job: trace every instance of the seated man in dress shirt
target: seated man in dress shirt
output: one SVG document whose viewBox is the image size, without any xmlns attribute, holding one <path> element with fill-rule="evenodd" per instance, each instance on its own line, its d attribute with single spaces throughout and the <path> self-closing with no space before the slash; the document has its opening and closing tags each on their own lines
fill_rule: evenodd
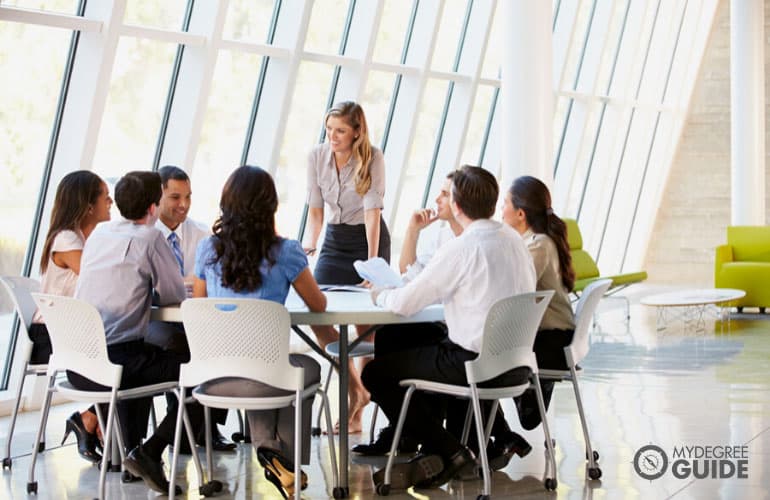
<svg viewBox="0 0 770 500">
<path fill-rule="evenodd" d="M 83 250 L 80 273 L 75 296 L 94 305 L 99 312 L 104 323 L 108 352 L 111 362 L 123 365 L 121 389 L 178 380 L 180 363 L 184 362 L 184 357 L 172 351 L 166 351 L 145 342 L 154 292 L 159 305 L 179 304 L 187 295 L 176 259 L 161 232 L 154 227 L 158 214 L 158 204 L 161 197 L 161 179 L 156 172 L 129 172 L 119 180 L 115 187 L 115 201 L 123 218 L 99 225 L 90 236 Z M 160 460 L 162 452 L 174 437 L 177 400 L 173 398 L 165 416 L 154 433 L 143 445 L 138 446 L 147 429 L 151 398 L 121 402 L 119 412 L 127 448 L 131 449 L 123 464 L 130 473 L 143 479 L 150 488 L 163 493 L 168 491 L 168 483 Z M 101 386 L 72 372 L 69 379 L 77 387 L 87 390 L 100 390 Z M 199 429 L 204 418 L 201 405 L 188 404 L 192 428 Z"/>
<path fill-rule="evenodd" d="M 493 175 L 479 167 L 465 166 L 453 174 L 450 206 L 455 219 L 463 228 L 462 234 L 439 249 L 422 272 L 402 288 L 372 291 L 376 303 L 386 309 L 402 315 L 412 315 L 432 303 L 443 302 L 449 338 L 439 343 L 376 357 L 363 371 L 362 378 L 374 401 L 378 403 L 391 421 L 398 419 L 405 390 L 398 382 L 408 378 L 418 378 L 453 384 L 467 384 L 464 362 L 477 358 L 487 313 L 493 304 L 504 298 L 523 293 L 535 291 L 535 272 L 529 252 L 518 234 L 505 225 L 491 220 L 498 197 L 498 185 Z M 394 468 L 391 483 L 392 488 L 407 488 L 411 486 L 439 486 L 454 477 L 458 471 L 474 463 L 473 453 L 443 427 L 442 415 L 437 415 L 425 394 L 418 392 L 413 396 L 403 431 L 412 436 L 419 436 L 423 444 L 421 453 L 407 463 Z M 527 381 L 528 369 L 519 368 L 499 376 L 496 382 L 502 385 L 516 385 Z M 384 469 L 375 473 L 375 483 L 381 483 L 384 477 Z"/>
<path fill-rule="evenodd" d="M 197 247 L 200 241 L 210 235 L 210 231 L 202 224 L 195 221 L 188 217 L 192 197 L 191 182 L 186 172 L 179 167 L 167 165 L 158 170 L 162 184 L 162 195 L 159 206 L 159 216 L 155 225 L 161 232 L 171 248 L 178 263 L 177 267 L 184 279 L 186 288 L 191 289 L 194 276 L 193 272 Z M 189 349 L 182 324 L 168 322 L 150 321 L 147 342 L 158 346 L 165 350 L 171 350 L 189 357 Z M 236 449 L 236 445 L 223 437 L 216 425 L 226 423 L 227 409 L 211 409 L 212 447 L 215 451 L 228 451 Z M 196 437 L 197 444 L 205 446 L 205 433 L 201 430 Z M 188 442 L 183 438 L 180 453 L 190 454 Z M 167 399 L 175 396 L 168 394 Z"/>
</svg>

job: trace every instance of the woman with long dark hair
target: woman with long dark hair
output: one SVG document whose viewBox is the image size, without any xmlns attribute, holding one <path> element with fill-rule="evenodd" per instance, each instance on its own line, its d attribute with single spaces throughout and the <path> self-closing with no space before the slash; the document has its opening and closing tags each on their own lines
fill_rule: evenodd
<svg viewBox="0 0 770 500">
<path fill-rule="evenodd" d="M 535 340 L 534 348 L 539 369 L 567 369 L 563 348 L 571 343 L 575 327 L 574 316 L 569 298 L 575 282 L 575 273 L 572 267 L 566 224 L 553 212 L 550 193 L 546 185 L 535 177 L 523 176 L 516 179 L 506 193 L 503 210 L 503 220 L 521 234 L 533 258 L 537 279 L 537 290 L 555 290 L 554 295 L 545 312 Z M 526 393 L 517 403 L 522 426 L 526 429 L 531 429 L 541 423 L 533 393 Z M 547 409 L 553 389 L 553 381 L 541 382 Z"/>
<path fill-rule="evenodd" d="M 220 202 L 221 213 L 213 227 L 213 235 L 200 243 L 196 256 L 193 297 L 217 297 L 254 298 L 284 303 L 292 286 L 311 311 L 322 312 L 326 309 L 326 299 L 310 271 L 306 255 L 298 241 L 286 239 L 276 234 L 274 219 L 279 201 L 272 176 L 261 168 L 252 166 L 242 166 L 232 173 L 224 186 Z M 293 495 L 294 467 L 292 459 L 294 446 L 294 408 L 285 408 L 278 410 L 247 411 L 252 441 L 267 479 L 272 482 L 284 497 Z M 267 396 L 272 389 L 253 381 L 236 379 L 210 383 L 206 389 L 207 393 L 244 397 Z M 292 354 L 289 361 L 294 365 L 304 367 L 305 387 L 320 381 L 320 365 L 308 356 Z M 302 463 L 309 464 L 312 397 L 304 402 L 302 427 L 303 437 Z M 302 484 L 307 484 L 307 478 L 303 471 Z"/>
<path fill-rule="evenodd" d="M 313 148 L 308 157 L 308 234 L 305 240 L 308 244 L 305 249 L 308 255 L 314 255 L 325 215 L 327 224 L 323 244 L 313 272 L 318 283 L 352 285 L 363 282 L 352 265 L 356 261 L 379 256 L 390 262 L 390 235 L 381 214 L 384 204 L 385 182 L 385 167 L 383 153 L 371 144 L 365 114 L 360 104 L 352 101 L 336 103 L 327 113 L 324 120 L 327 141 Z M 369 401 L 369 396 L 360 380 L 360 376 L 351 360 L 349 367 L 349 433 L 361 433 L 363 409 Z M 332 327 L 313 328 L 322 347 L 340 337 Z M 369 329 L 370 325 L 356 325 L 357 332 L 361 334 Z"/>
<path fill-rule="evenodd" d="M 106 183 L 97 175 L 89 171 L 82 170 L 69 173 L 61 181 L 57 188 L 48 231 L 41 256 L 41 292 L 70 297 L 74 295 L 80 268 L 81 255 L 86 240 L 99 222 L 110 220 L 110 210 L 112 203 Z M 81 413 L 75 412 L 66 421 L 64 441 L 70 433 L 74 432 L 77 438 L 79 455 L 90 462 L 97 462 L 102 458 L 96 449 L 98 445 L 98 420 L 93 408 Z M 46 364 L 52 352 L 50 339 L 43 319 L 37 311 L 29 331 L 33 346 L 30 364 Z"/>
</svg>

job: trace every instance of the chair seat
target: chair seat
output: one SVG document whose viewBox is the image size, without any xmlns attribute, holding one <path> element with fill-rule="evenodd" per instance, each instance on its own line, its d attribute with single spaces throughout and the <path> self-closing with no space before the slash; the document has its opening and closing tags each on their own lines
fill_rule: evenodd
<svg viewBox="0 0 770 500">
<path fill-rule="evenodd" d="M 73 399 L 95 403 L 109 403 L 111 399 L 111 391 L 92 391 L 77 389 L 70 382 L 65 380 L 57 383 L 57 391 L 66 397 Z M 177 382 L 165 382 L 156 384 L 129 389 L 119 390 L 117 394 L 119 400 L 133 399 L 150 396 L 156 394 L 173 391 L 177 386 Z"/>
<path fill-rule="evenodd" d="M 293 405 L 295 400 L 295 393 L 278 389 L 275 390 L 276 395 L 256 397 L 221 396 L 207 393 L 200 386 L 193 389 L 193 397 L 205 406 L 216 408 L 234 408 L 248 410 L 259 410 L 274 409 L 286 407 Z M 305 388 L 302 392 L 302 399 L 314 395 L 317 390 L 320 386 L 320 383 L 315 383 Z"/>
<path fill-rule="evenodd" d="M 471 398 L 471 390 L 470 386 L 465 386 L 441 383 L 422 379 L 406 379 L 399 382 L 402 387 L 415 386 L 415 388 L 422 391 L 439 393 L 464 398 Z M 479 399 L 486 399 L 490 400 L 501 399 L 509 397 L 515 397 L 521 394 L 530 386 L 529 382 L 521 385 L 490 388 L 478 388 Z"/>
<path fill-rule="evenodd" d="M 349 350 L 348 353 L 349 358 L 375 355 L 374 342 L 362 341 Z M 339 357 L 339 341 L 328 343 L 325 349 L 326 353 L 335 357 Z"/>
</svg>

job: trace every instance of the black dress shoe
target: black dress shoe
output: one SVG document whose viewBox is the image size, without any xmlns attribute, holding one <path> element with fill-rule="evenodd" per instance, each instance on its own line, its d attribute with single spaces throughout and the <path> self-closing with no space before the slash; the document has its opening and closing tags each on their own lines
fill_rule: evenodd
<svg viewBox="0 0 770 500">
<path fill-rule="evenodd" d="M 432 488 L 439 487 L 450 480 L 461 470 L 475 464 L 475 459 L 472 452 L 466 446 L 462 446 L 457 452 L 450 457 L 443 460 L 443 469 L 440 474 L 436 475 L 432 479 L 417 484 L 418 487 L 427 487 Z"/>
<path fill-rule="evenodd" d="M 149 488 L 161 493 L 168 493 L 169 483 L 165 475 L 161 461 L 153 459 L 144 452 L 140 445 L 132 450 L 126 457 L 123 463 L 124 468 L 132 475 L 142 478 Z M 182 490 L 177 486 L 175 490 L 177 494 L 181 494 Z"/>
<path fill-rule="evenodd" d="M 366 456 L 377 456 L 386 455 L 389 453 L 393 438 L 396 430 L 392 426 L 388 426 L 381 429 L 376 440 L 370 444 L 359 444 L 354 446 L 351 451 L 358 454 Z M 407 436 L 402 435 L 397 450 L 401 454 L 410 454 L 416 452 L 419 444 L 413 439 Z"/>
<path fill-rule="evenodd" d="M 394 464 L 391 471 L 390 487 L 393 489 L 406 489 L 412 486 L 420 484 L 428 484 L 438 475 L 442 472 L 444 466 L 443 461 L 439 455 L 425 455 L 421 453 L 404 463 Z M 373 474 L 373 480 L 376 487 L 384 483 L 386 468 L 382 468 Z"/>
<path fill-rule="evenodd" d="M 499 470 L 507 466 L 513 455 L 517 455 L 522 458 L 529 454 L 532 450 L 532 446 L 523 437 L 512 431 L 499 438 L 495 438 L 494 443 L 487 447 L 487 451 L 489 466 L 491 470 Z"/>
<path fill-rule="evenodd" d="M 226 438 L 218 431 L 212 435 L 212 451 L 233 451 L 237 448 L 237 444 L 231 441 Z M 203 436 L 198 445 L 205 447 L 205 436 Z"/>
</svg>

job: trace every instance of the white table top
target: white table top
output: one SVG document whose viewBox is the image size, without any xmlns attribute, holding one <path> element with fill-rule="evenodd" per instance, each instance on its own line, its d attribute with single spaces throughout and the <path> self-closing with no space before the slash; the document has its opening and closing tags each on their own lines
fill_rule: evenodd
<svg viewBox="0 0 770 500">
<path fill-rule="evenodd" d="M 657 294 L 642 298 L 640 301 L 641 305 L 663 307 L 694 306 L 712 304 L 718 304 L 739 299 L 745 296 L 746 292 L 742 290 L 725 288 L 714 288 L 710 289 L 688 289 L 671 292 Z"/>
<path fill-rule="evenodd" d="M 327 312 L 319 313 L 310 312 L 299 297 L 292 290 L 287 299 L 286 306 L 290 313 L 292 324 L 297 325 L 316 325 L 385 324 L 440 321 L 444 319 L 443 305 L 432 305 L 412 316 L 402 316 L 382 309 L 372 303 L 370 293 L 366 292 L 331 291 L 324 292 L 327 298 Z M 182 322 L 181 311 L 178 306 L 168 306 L 152 309 L 151 319 L 172 322 Z"/>
</svg>

